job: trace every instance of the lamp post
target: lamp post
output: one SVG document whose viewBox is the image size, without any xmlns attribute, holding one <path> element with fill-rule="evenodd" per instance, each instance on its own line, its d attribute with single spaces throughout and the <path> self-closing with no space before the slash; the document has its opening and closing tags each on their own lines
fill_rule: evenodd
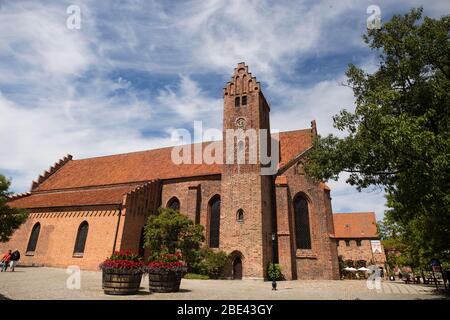
<svg viewBox="0 0 450 320">
<path fill-rule="evenodd" d="M 274 231 L 272 234 L 272 270 L 275 270 L 275 244 L 276 236 Z M 277 290 L 277 286 L 276 279 L 274 276 L 272 279 L 272 290 Z"/>
</svg>

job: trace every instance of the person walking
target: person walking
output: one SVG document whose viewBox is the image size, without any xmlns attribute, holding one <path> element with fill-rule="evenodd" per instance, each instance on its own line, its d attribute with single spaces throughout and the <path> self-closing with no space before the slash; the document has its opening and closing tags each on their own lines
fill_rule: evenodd
<svg viewBox="0 0 450 320">
<path fill-rule="evenodd" d="M 11 258 L 11 250 L 8 250 L 8 251 L 3 257 L 1 261 L 2 265 L 1 272 L 3 272 L 7 270 L 9 262 L 10 262 Z"/>
<path fill-rule="evenodd" d="M 15 267 L 20 259 L 20 253 L 18 249 L 14 249 L 16 250 L 11 254 L 10 263 L 10 267 L 12 272 L 14 272 L 15 268 Z"/>
</svg>

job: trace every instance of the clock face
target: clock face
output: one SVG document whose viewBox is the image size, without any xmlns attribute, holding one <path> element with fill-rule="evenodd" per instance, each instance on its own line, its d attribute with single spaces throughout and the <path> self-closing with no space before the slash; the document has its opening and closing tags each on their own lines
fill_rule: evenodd
<svg viewBox="0 0 450 320">
<path fill-rule="evenodd" d="M 244 118 L 240 117 L 236 119 L 235 123 L 237 128 L 242 129 L 244 129 L 246 125 L 246 120 Z"/>
</svg>

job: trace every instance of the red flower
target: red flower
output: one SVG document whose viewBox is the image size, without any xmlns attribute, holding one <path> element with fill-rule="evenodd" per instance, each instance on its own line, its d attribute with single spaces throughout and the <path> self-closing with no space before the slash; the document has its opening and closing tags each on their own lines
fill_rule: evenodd
<svg viewBox="0 0 450 320">
<path fill-rule="evenodd" d="M 118 269 L 127 269 L 142 268 L 144 265 L 144 263 L 140 261 L 120 260 L 115 260 L 107 259 L 100 265 L 101 269 L 113 269 L 111 268 Z"/>
</svg>

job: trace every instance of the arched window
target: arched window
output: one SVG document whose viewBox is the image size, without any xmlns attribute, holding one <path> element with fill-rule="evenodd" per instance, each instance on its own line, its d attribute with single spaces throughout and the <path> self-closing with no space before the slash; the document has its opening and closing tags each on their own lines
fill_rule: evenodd
<svg viewBox="0 0 450 320">
<path fill-rule="evenodd" d="M 172 210 L 180 211 L 180 202 L 178 198 L 177 197 L 173 197 L 168 201 L 167 206 L 167 208 L 174 209 Z"/>
<path fill-rule="evenodd" d="M 210 200 L 209 207 L 209 247 L 212 248 L 218 248 L 219 246 L 220 224 L 220 198 L 219 196 L 215 196 Z"/>
<path fill-rule="evenodd" d="M 27 252 L 33 253 L 36 249 L 37 243 L 39 236 L 41 224 L 38 222 L 33 226 L 32 230 L 27 247 Z"/>
<path fill-rule="evenodd" d="M 74 250 L 74 254 L 77 255 L 83 255 L 85 248 L 86 241 L 88 233 L 89 226 L 87 222 L 85 221 L 80 224 L 80 225 L 78 229 Z"/>
<path fill-rule="evenodd" d="M 296 245 L 298 249 L 311 249 L 311 242 L 310 229 L 309 218 L 308 201 L 302 196 L 300 195 L 295 198 L 294 202 L 295 222 Z"/>
<path fill-rule="evenodd" d="M 243 222 L 244 220 L 244 213 L 243 209 L 239 209 L 237 212 L 236 219 L 239 222 Z"/>
</svg>

